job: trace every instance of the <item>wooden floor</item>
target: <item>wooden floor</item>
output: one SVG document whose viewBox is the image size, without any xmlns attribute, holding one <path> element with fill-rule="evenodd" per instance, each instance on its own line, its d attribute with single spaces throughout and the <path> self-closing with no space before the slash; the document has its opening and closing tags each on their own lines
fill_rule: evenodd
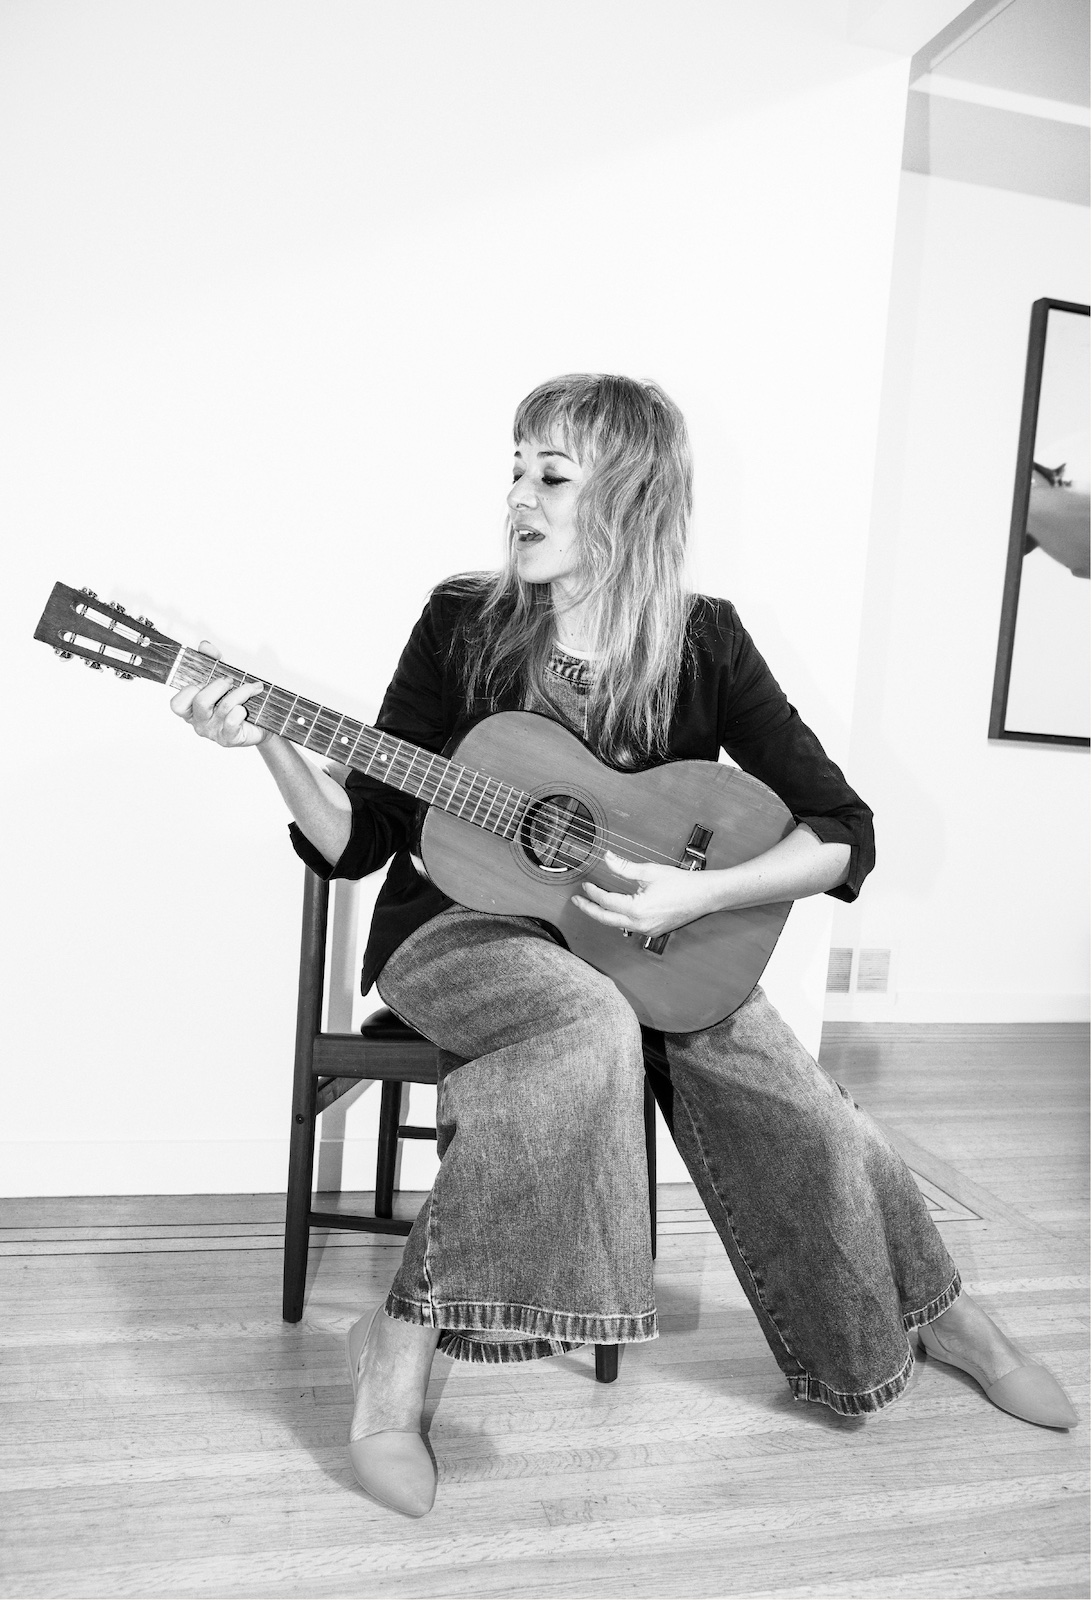
<svg viewBox="0 0 1091 1600">
<path fill-rule="evenodd" d="M 314 1256 L 305 1320 L 292 1328 L 279 1320 L 279 1196 L 0 1202 L 0 1591 L 6 1596 L 824 1596 L 1087 1596 L 1087 1032 L 1078 1028 L 829 1030 L 823 1060 L 887 1129 L 920 1177 L 968 1284 L 1010 1333 L 1063 1379 L 1082 1417 L 1069 1435 L 1026 1426 L 991 1408 L 968 1378 L 922 1360 L 902 1401 L 865 1423 L 792 1401 L 691 1189 L 666 1189 L 657 1278 L 662 1338 L 624 1353 L 617 1384 L 595 1385 L 590 1352 L 502 1370 L 437 1361 L 428 1407 L 441 1484 L 434 1513 L 413 1523 L 374 1506 L 355 1489 L 344 1450 L 351 1395 L 342 1349 L 346 1326 L 386 1290 L 400 1243 L 336 1234 Z"/>
</svg>

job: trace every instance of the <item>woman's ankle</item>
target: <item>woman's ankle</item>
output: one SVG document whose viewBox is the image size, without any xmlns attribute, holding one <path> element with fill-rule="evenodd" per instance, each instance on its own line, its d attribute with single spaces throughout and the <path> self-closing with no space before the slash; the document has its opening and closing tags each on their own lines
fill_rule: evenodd
<svg viewBox="0 0 1091 1600">
<path fill-rule="evenodd" d="M 1023 1359 L 1018 1349 L 981 1307 L 964 1292 L 956 1302 L 930 1324 L 933 1335 L 953 1353 L 968 1356 L 987 1376 L 989 1382 L 994 1381 L 1018 1364 Z"/>
<path fill-rule="evenodd" d="M 439 1337 L 438 1329 L 391 1318 L 384 1311 L 377 1316 L 369 1332 L 360 1364 L 358 1386 L 350 1439 L 358 1439 L 373 1433 L 388 1431 L 419 1432 L 432 1362 Z"/>
</svg>

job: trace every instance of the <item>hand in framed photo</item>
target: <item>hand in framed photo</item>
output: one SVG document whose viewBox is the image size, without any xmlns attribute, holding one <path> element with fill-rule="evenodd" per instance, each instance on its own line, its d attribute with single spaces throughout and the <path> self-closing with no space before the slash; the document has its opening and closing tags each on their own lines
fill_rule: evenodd
<svg viewBox="0 0 1091 1600">
<path fill-rule="evenodd" d="M 1043 298 L 1033 305 L 1007 566 L 989 733 L 990 738 L 1088 746 L 1091 741 L 1091 689 L 1088 670 L 1091 648 L 1091 504 L 1089 497 L 1089 381 L 1091 370 L 1089 307 Z"/>
</svg>

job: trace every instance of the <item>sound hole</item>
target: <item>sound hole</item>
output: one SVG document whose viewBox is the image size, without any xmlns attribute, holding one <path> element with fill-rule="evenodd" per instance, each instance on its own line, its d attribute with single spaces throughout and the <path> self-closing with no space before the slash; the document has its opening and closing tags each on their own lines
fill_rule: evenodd
<svg viewBox="0 0 1091 1600">
<path fill-rule="evenodd" d="M 581 869 L 594 854 L 595 826 L 592 814 L 581 801 L 569 795 L 552 795 L 533 802 L 527 811 L 521 829 L 521 844 L 531 864 L 544 872 L 561 873 Z"/>
</svg>

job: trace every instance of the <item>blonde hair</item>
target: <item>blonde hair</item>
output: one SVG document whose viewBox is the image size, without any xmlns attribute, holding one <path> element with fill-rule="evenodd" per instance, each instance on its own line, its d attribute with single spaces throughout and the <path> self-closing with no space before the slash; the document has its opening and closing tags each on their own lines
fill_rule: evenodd
<svg viewBox="0 0 1091 1600">
<path fill-rule="evenodd" d="M 692 597 L 684 584 L 684 555 L 692 502 L 692 465 L 685 423 L 680 410 L 656 384 L 612 375 L 572 374 L 547 381 L 520 402 L 513 422 L 515 443 L 530 439 L 556 442 L 590 471 L 579 493 L 575 515 L 587 645 L 596 659 L 587 708 L 587 740 L 603 759 L 623 768 L 665 754 L 684 659 Z M 509 518 L 507 563 L 496 575 L 480 580 L 483 602 L 465 638 L 464 678 L 468 702 L 516 689 L 525 704 L 549 697 L 546 667 L 555 637 L 554 611 L 550 586 L 525 583 L 518 575 Z"/>
</svg>

